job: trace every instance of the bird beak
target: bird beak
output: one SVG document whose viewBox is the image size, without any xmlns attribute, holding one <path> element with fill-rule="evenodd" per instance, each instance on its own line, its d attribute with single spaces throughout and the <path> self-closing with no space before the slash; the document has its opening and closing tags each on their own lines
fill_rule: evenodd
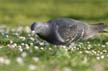
<svg viewBox="0 0 108 71">
<path fill-rule="evenodd" d="M 31 31 L 32 35 L 35 35 L 37 33 L 34 31 L 35 30 Z"/>
<path fill-rule="evenodd" d="M 33 30 L 31 31 L 32 35 L 34 35 L 38 33 L 39 32 L 38 28 L 37 30 Z"/>
</svg>

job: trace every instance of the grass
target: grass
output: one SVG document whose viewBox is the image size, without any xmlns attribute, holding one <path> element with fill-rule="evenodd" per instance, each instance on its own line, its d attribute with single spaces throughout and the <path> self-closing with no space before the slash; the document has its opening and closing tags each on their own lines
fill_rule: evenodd
<svg viewBox="0 0 108 71">
<path fill-rule="evenodd" d="M 76 19 L 90 23 L 94 23 L 103 22 L 107 24 L 108 20 L 107 18 L 108 16 L 108 8 L 107 10 L 108 5 L 108 1 L 106 0 L 43 0 L 0 0 L 0 25 L 1 25 L 6 25 L 6 28 L 1 28 L 2 26 L 0 28 L 0 71 L 107 71 L 108 69 L 108 63 L 107 65 L 108 59 L 108 43 L 107 34 L 105 35 L 96 36 L 95 38 L 87 40 L 87 41 L 76 42 L 76 47 L 74 46 L 70 48 L 68 47 L 57 47 L 53 45 L 50 44 L 48 45 L 45 44 L 47 43 L 36 36 L 32 36 L 27 28 L 31 25 L 32 22 L 37 21 L 48 21 L 46 20 L 62 17 L 68 17 Z M 20 31 L 19 28 L 24 28 Z"/>
<path fill-rule="evenodd" d="M 7 1 L 9 0 L 2 1 L 4 0 L 0 0 L 0 22 L 1 24 L 5 24 L 7 25 L 14 26 L 14 28 L 17 24 L 17 26 L 21 25 L 26 26 L 24 25 L 29 25 L 34 21 L 46 21 L 50 19 L 62 17 L 69 17 L 77 19 L 88 22 L 93 23 L 102 22 L 107 23 L 107 19 L 108 13 L 107 15 L 108 9 L 107 10 L 108 3 L 107 5 L 108 1 L 106 0 L 94 0 L 96 1 L 92 0 L 87 1 L 85 0 L 75 0 L 77 1 L 71 0 L 66 0 L 68 1 L 62 0 L 64 1 L 60 0 L 49 0 L 51 1 L 47 0 L 43 1 L 44 0 L 31 0 L 33 1 L 25 0 L 14 0 L 16 1 L 12 0 Z"/>
<path fill-rule="evenodd" d="M 99 70 L 103 71 L 107 71 L 108 67 L 106 62 L 108 62 L 108 42 L 107 35 L 100 35 L 101 37 L 100 39 L 99 36 L 98 36 L 92 39 L 86 40 L 88 41 L 76 42 L 75 44 L 76 46 L 67 47 L 61 46 L 62 47 L 57 47 L 53 45 L 50 44 L 48 45 L 45 44 L 48 43 L 42 40 L 36 36 L 34 36 L 29 32 L 30 33 L 25 32 L 29 30 L 24 31 L 24 30 L 23 30 L 19 32 L 17 31 L 18 29 L 17 27 L 14 32 L 11 29 L 7 31 L 4 29 L 5 32 L 1 32 L 0 35 L 0 69 L 3 71 L 39 71 L 69 71 L 99 71 Z M 23 28 L 25 29 L 25 27 Z"/>
</svg>

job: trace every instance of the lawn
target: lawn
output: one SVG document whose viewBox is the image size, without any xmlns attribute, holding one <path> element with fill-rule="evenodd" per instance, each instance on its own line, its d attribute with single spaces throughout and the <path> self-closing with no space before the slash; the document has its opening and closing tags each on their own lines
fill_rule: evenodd
<svg viewBox="0 0 108 71">
<path fill-rule="evenodd" d="M 107 10 L 108 5 L 108 1 L 106 0 L 0 0 L 0 49 L 0 71 L 107 71 L 108 69 L 108 38 L 107 40 L 108 34 L 99 34 L 93 38 L 85 41 L 80 41 L 73 43 L 77 46 L 68 47 L 62 46 L 57 46 L 50 44 L 36 36 L 31 34 L 29 27 L 33 21 L 42 21 L 44 22 L 47 21 L 51 19 L 63 17 L 73 18 L 79 20 L 90 23 L 91 24 L 93 23 L 104 22 L 106 25 L 108 21 L 107 16 L 108 18 L 108 8 Z"/>
</svg>

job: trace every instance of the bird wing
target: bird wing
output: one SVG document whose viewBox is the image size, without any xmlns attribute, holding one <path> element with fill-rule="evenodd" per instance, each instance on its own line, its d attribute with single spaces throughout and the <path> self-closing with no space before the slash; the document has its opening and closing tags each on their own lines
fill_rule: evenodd
<svg viewBox="0 0 108 71">
<path fill-rule="evenodd" d="M 65 19 L 59 19 L 55 20 L 55 22 L 57 26 L 56 31 L 57 31 L 57 35 L 58 33 L 60 37 L 66 42 L 71 43 L 73 41 L 75 41 L 81 38 L 83 33 L 82 31 L 84 31 L 84 27 L 82 23 L 78 21 L 71 19 L 67 19 L 63 18 Z"/>
</svg>

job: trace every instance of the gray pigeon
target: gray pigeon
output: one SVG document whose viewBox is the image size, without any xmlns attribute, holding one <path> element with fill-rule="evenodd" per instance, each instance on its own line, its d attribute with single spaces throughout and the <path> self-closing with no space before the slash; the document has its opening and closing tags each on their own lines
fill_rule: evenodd
<svg viewBox="0 0 108 71">
<path fill-rule="evenodd" d="M 41 22 L 34 22 L 31 26 L 31 30 L 35 32 L 39 37 L 45 40 L 50 43 L 57 45 L 68 45 L 73 42 L 79 40 L 84 40 L 89 38 L 92 37 L 98 33 L 107 33 L 107 31 L 103 30 L 108 26 L 103 23 L 93 24 L 89 24 L 82 22 L 72 19 L 68 18 L 58 18 L 60 19 L 49 20 L 49 21 L 45 23 Z"/>
</svg>

